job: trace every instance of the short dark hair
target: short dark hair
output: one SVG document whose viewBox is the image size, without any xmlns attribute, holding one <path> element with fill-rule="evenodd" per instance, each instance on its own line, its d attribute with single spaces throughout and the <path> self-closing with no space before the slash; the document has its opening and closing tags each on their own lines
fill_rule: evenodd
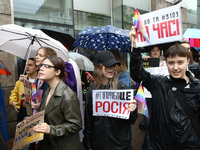
<svg viewBox="0 0 200 150">
<path fill-rule="evenodd" d="M 59 78 L 63 80 L 64 82 L 66 80 L 67 74 L 65 71 L 65 62 L 59 57 L 55 57 L 51 56 L 44 59 L 48 59 L 55 67 L 55 70 L 60 70 L 61 72 L 59 76 Z"/>
<path fill-rule="evenodd" d="M 30 58 L 27 60 L 32 60 L 34 62 L 35 66 L 37 66 L 36 63 L 35 59 L 34 58 Z"/>
<path fill-rule="evenodd" d="M 174 56 L 187 57 L 189 60 L 190 56 L 190 52 L 183 46 L 179 44 L 175 44 L 175 45 L 170 46 L 166 52 L 165 55 L 166 60 L 168 57 L 176 57 Z"/>
</svg>

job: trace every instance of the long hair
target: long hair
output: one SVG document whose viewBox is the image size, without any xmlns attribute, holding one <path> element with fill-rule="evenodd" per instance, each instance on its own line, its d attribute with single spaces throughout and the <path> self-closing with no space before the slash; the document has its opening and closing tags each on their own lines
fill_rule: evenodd
<svg viewBox="0 0 200 150">
<path fill-rule="evenodd" d="M 94 79 L 95 79 L 93 83 L 94 87 L 94 89 L 100 89 L 100 88 L 103 84 L 102 78 L 103 76 L 103 68 L 102 70 L 103 65 L 101 64 L 96 64 L 94 69 L 93 74 Z M 109 80 L 110 89 L 117 89 L 118 79 L 118 77 L 117 68 L 113 76 L 114 77 Z"/>
<path fill-rule="evenodd" d="M 55 70 L 59 70 L 62 72 L 59 74 L 59 78 L 63 80 L 65 82 L 67 75 L 67 73 L 65 71 L 65 64 L 63 60 L 59 57 L 55 57 L 49 56 L 51 57 L 44 58 L 47 59 L 54 65 L 55 69 Z"/>
<path fill-rule="evenodd" d="M 118 50 L 114 49 L 110 49 L 109 51 L 113 53 L 112 54 L 116 57 L 114 58 L 122 64 L 120 65 L 118 65 L 117 68 L 120 74 L 122 71 L 126 71 L 129 72 L 125 63 Z"/>
</svg>

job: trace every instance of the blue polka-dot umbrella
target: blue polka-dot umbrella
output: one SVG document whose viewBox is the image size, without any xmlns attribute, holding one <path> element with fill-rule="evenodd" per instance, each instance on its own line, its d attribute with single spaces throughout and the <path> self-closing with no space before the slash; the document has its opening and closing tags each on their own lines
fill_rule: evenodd
<svg viewBox="0 0 200 150">
<path fill-rule="evenodd" d="M 77 47 L 81 47 L 86 49 L 103 50 L 116 49 L 121 52 L 128 52 L 130 47 L 131 41 L 130 43 L 129 36 L 129 30 L 125 30 L 114 27 L 115 26 L 107 25 L 109 26 L 94 27 L 90 27 L 90 26 L 86 28 L 79 33 L 78 34 L 74 43 L 74 46 Z"/>
</svg>

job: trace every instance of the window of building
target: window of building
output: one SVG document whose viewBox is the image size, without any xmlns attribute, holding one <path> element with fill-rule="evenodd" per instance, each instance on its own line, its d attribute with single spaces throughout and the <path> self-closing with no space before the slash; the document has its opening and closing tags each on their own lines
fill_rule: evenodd
<svg viewBox="0 0 200 150">
<path fill-rule="evenodd" d="M 17 18 L 32 20 L 36 20 L 38 21 L 54 23 L 63 24 L 73 25 L 73 17 L 72 0 L 39 0 L 35 1 L 23 0 L 15 0 L 13 1 L 14 11 L 14 17 Z"/>
<path fill-rule="evenodd" d="M 87 27 L 90 26 L 103 26 L 110 25 L 111 23 L 111 18 L 107 16 L 99 14 L 97 14 L 86 12 L 75 10 L 74 11 L 75 30 L 75 35 L 76 35 L 81 31 Z"/>
</svg>

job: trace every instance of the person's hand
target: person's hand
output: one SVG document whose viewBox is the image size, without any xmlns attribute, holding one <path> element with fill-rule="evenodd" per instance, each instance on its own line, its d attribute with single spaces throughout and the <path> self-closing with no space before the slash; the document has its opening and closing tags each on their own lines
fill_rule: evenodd
<svg viewBox="0 0 200 150">
<path fill-rule="evenodd" d="M 16 106 L 16 104 L 18 103 L 14 102 L 12 104 L 14 107 L 16 112 L 19 113 L 19 111 Z"/>
<path fill-rule="evenodd" d="M 136 43 L 136 40 L 134 40 L 138 37 L 137 36 L 136 28 L 132 26 L 131 31 L 129 33 L 129 37 L 133 47 L 135 47 Z"/>
<path fill-rule="evenodd" d="M 129 111 L 134 111 L 137 107 L 137 101 L 135 100 L 131 100 L 129 105 L 128 108 Z"/>
<path fill-rule="evenodd" d="M 26 77 L 25 75 L 21 74 L 20 75 L 19 79 L 22 83 Z"/>
<path fill-rule="evenodd" d="M 48 134 L 50 133 L 50 126 L 46 123 L 42 123 L 40 124 L 39 124 L 33 127 L 33 130 L 36 132 Z"/>
<path fill-rule="evenodd" d="M 93 76 L 88 72 L 84 73 L 86 74 L 87 81 L 88 80 L 91 82 L 95 81 L 94 80 Z"/>
<path fill-rule="evenodd" d="M 34 109 L 38 110 L 40 105 L 40 103 L 37 103 L 31 102 L 31 107 Z"/>
<path fill-rule="evenodd" d="M 150 58 L 152 57 L 148 56 L 144 56 L 142 59 L 146 61 Z"/>
<path fill-rule="evenodd" d="M 92 76 L 88 75 L 86 76 L 87 80 L 89 80 L 91 82 L 95 81 L 94 80 L 94 78 Z"/>
<path fill-rule="evenodd" d="M 85 83 L 81 81 L 81 84 L 84 85 L 85 85 Z"/>
</svg>

